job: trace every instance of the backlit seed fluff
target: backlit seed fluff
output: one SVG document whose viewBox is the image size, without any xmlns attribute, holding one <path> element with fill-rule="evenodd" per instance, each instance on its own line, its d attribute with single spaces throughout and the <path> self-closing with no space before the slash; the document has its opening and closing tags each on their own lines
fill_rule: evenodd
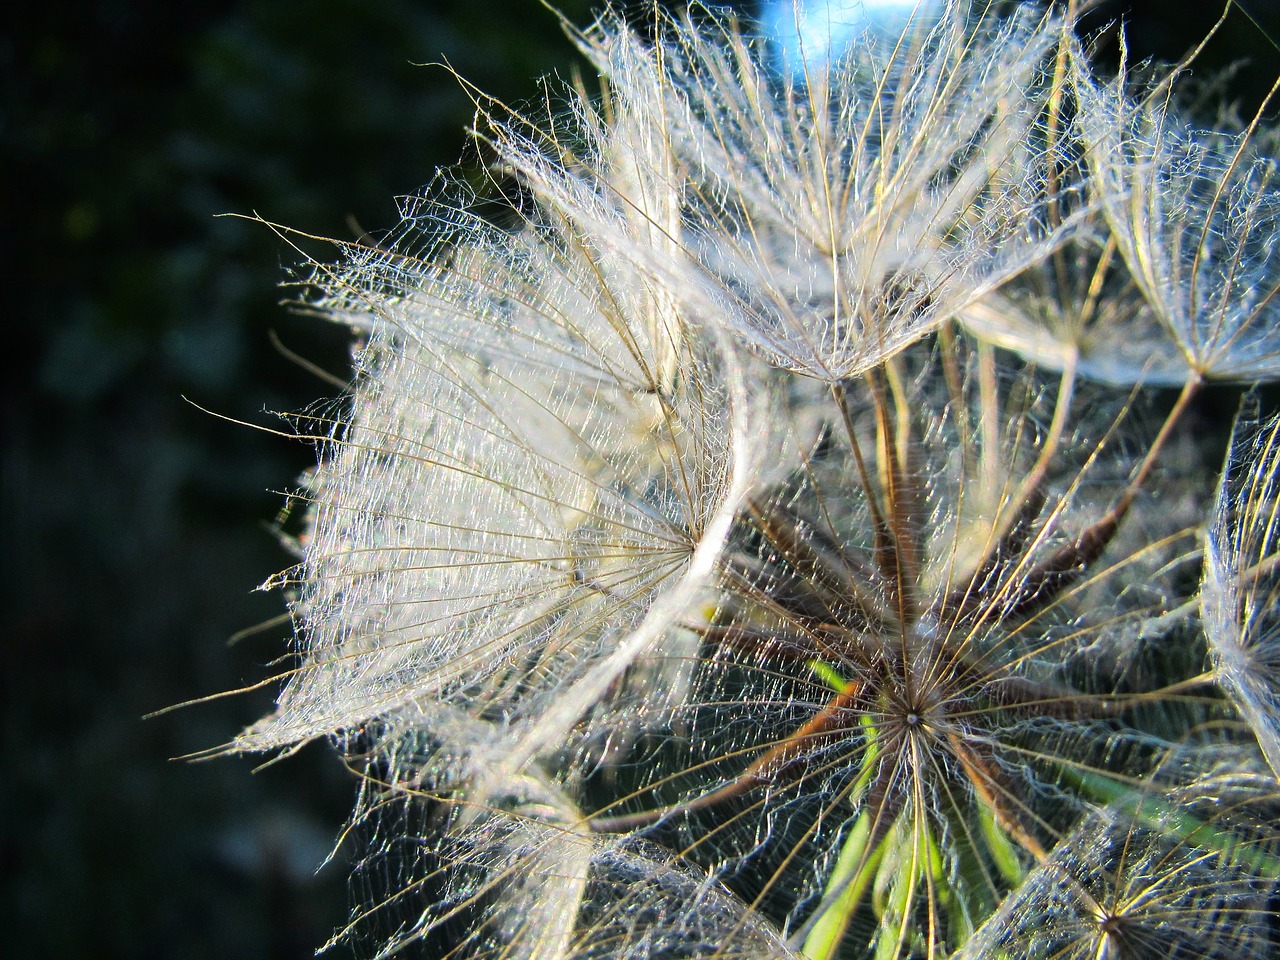
<svg viewBox="0 0 1280 960">
<path fill-rule="evenodd" d="M 1256 737 L 1273 771 L 1280 777 L 1280 417 L 1260 422 L 1243 415 L 1237 422 L 1218 493 L 1218 500 L 1207 538 L 1201 601 L 1204 626 L 1218 683 L 1236 705 Z"/>
<path fill-rule="evenodd" d="M 1212 134 L 1085 64 L 1071 10 L 1029 5 L 814 3 L 779 11 L 771 35 L 713 9 L 662 15 L 635 31 L 612 9 L 573 37 L 600 80 L 549 88 L 544 115 L 532 118 L 477 95 L 491 190 L 444 173 L 379 244 L 341 244 L 339 263 L 313 263 L 304 304 L 361 336 L 349 395 L 292 421 L 320 447 L 320 463 L 295 495 L 307 509 L 300 562 L 271 581 L 289 595 L 297 645 L 274 710 L 226 749 L 277 752 L 329 737 L 359 780 L 359 800 L 346 833 L 356 854 L 353 916 L 333 939 L 382 957 L 560 960 L 802 960 L 1263 955 L 1274 943 L 1280 726 L 1276 671 L 1278 419 L 1270 408 L 1241 419 L 1214 496 L 1224 438 L 1205 426 L 1204 382 L 1267 380 L 1277 368 L 1275 191 L 1261 124 Z"/>
</svg>

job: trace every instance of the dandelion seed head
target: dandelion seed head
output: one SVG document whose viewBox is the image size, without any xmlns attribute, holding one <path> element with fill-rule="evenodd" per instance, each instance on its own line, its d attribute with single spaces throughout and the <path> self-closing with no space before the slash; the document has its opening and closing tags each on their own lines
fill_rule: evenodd
<svg viewBox="0 0 1280 960">
<path fill-rule="evenodd" d="M 552 686 L 609 649 L 605 634 L 621 635 L 645 613 L 647 592 L 682 569 L 718 500 L 712 489 L 728 482 L 734 426 L 729 415 L 732 387 L 713 384 L 715 360 L 692 355 L 680 332 L 656 330 L 621 297 L 580 252 L 494 234 L 484 243 L 451 250 L 447 266 L 357 263 L 329 310 L 346 309 L 346 290 L 374 287 L 373 269 L 393 269 L 402 290 L 390 304 L 360 298 L 380 324 L 360 360 L 363 373 L 347 422 L 337 425 L 331 454 L 314 479 L 315 533 L 303 566 L 288 576 L 303 586 L 299 607 L 307 650 L 275 717 L 245 737 L 244 746 L 286 745 L 397 710 L 446 701 L 487 676 L 499 700 L 503 683 L 526 683 L 521 651 L 559 646 L 565 660 L 535 663 L 533 673 Z M 665 393 L 641 343 L 666 334 L 678 387 Z"/>
<path fill-rule="evenodd" d="M 1248 382 L 1274 379 L 1280 371 L 1280 301 L 1277 285 L 1280 227 L 1280 184 L 1275 181 L 1276 161 L 1265 152 L 1274 139 L 1249 127 L 1238 133 L 1192 126 L 1156 89 L 1147 95 L 1130 88 L 1126 72 L 1108 84 L 1089 77 L 1083 57 L 1077 60 L 1083 138 L 1114 236 L 1135 281 L 1181 354 L 1189 375 Z"/>
<path fill-rule="evenodd" d="M 657 122 L 688 182 L 680 239 L 694 271 L 676 276 L 669 257 L 655 258 L 652 250 L 631 246 L 629 254 L 663 275 L 679 298 L 713 299 L 730 329 L 774 363 L 825 381 L 856 374 L 930 331 L 947 313 L 1051 249 L 1063 231 L 1046 225 L 1044 179 L 1023 144 L 1047 95 L 1043 69 L 1061 24 L 1031 8 L 1007 21 L 991 15 L 970 19 L 960 4 L 948 4 L 921 42 L 901 49 L 855 44 L 815 89 L 780 88 L 732 24 L 712 17 L 709 25 L 675 30 L 656 53 L 607 30 L 586 37 L 585 49 L 625 102 L 660 102 Z"/>
<path fill-rule="evenodd" d="M 1082 226 L 1081 235 L 1048 259 L 1027 269 L 998 290 L 962 307 L 956 316 L 967 331 L 986 342 L 1015 353 L 1044 370 L 1060 371 L 1071 369 L 1083 378 L 1117 386 L 1178 387 L 1187 380 L 1187 362 L 1153 309 L 1137 289 L 1096 223 Z"/>
<path fill-rule="evenodd" d="M 1200 743 L 1174 749 L 1159 770 L 1158 786 L 1148 783 L 1142 794 L 1093 813 L 1039 866 L 956 956 L 968 960 L 1005 954 L 1035 958 L 1144 958 L 1152 956 L 1227 959 L 1267 955 L 1275 942 L 1270 905 L 1277 888 L 1276 861 L 1277 837 L 1269 812 L 1277 797 L 1275 780 L 1254 780 L 1228 798 L 1220 794 L 1212 776 L 1204 776 L 1204 755 L 1219 756 L 1220 744 Z M 1202 758 L 1188 763 L 1191 751 L 1200 751 Z"/>
<path fill-rule="evenodd" d="M 1202 379 L 1270 376 L 1273 189 L 1251 133 L 1204 136 L 1087 72 L 1067 19 L 1046 9 L 951 2 L 792 8 L 793 53 L 713 11 L 657 18 L 642 39 L 612 10 L 574 40 L 602 77 L 599 94 L 572 87 L 541 120 L 480 98 L 477 126 L 511 206 L 498 226 L 480 214 L 482 197 L 442 176 L 382 244 L 346 246 L 339 264 L 316 264 L 307 306 L 362 336 L 349 398 L 294 420 L 321 447 L 322 460 L 299 494 L 311 507 L 301 561 L 275 581 L 293 594 L 297 654 L 274 711 L 231 748 L 281 751 L 329 735 L 361 779 L 353 830 L 369 838 L 357 875 L 369 886 L 338 940 L 368 938 L 376 954 L 580 958 L 1036 956 L 1032 927 L 1065 956 L 1130 956 L 1137 944 L 1193 944 L 1209 957 L 1264 945 L 1271 929 L 1258 919 L 1274 885 L 1275 837 L 1261 826 L 1275 801 L 1270 661 L 1276 458 L 1247 431 L 1239 433 L 1208 532 L 1198 601 L 1193 595 L 1206 496 L 1188 413 Z M 1174 237 L 1159 202 L 1200 229 Z M 1177 400 L 1149 398 L 1151 384 L 1180 386 Z M 1219 729 L 1226 744 L 1181 749 Z"/>
</svg>

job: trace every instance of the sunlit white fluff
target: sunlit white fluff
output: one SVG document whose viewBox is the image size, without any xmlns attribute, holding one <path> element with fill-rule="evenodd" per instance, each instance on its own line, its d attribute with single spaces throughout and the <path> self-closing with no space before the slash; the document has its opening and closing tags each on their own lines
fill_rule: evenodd
<svg viewBox="0 0 1280 960">
<path fill-rule="evenodd" d="M 1271 768 L 1280 776 L 1280 417 L 1261 422 L 1243 417 L 1237 424 L 1218 493 L 1217 507 L 1206 540 L 1205 563 L 1201 602 L 1202 616 L 1217 680 L 1255 734 Z"/>
<path fill-rule="evenodd" d="M 662 590 L 679 585 L 704 538 L 722 536 L 745 442 L 742 380 L 685 314 L 678 330 L 653 323 L 647 279 L 618 261 L 606 266 L 560 225 L 532 223 L 514 235 L 470 224 L 466 242 L 436 248 L 430 260 L 399 252 L 359 251 L 315 306 L 370 327 L 349 412 L 334 425 L 329 455 L 306 490 L 315 514 L 304 563 L 280 579 L 298 586 L 302 657 L 272 716 L 245 734 L 236 745 L 247 750 L 282 746 L 394 714 L 423 715 L 455 697 L 507 711 L 509 721 L 538 714 L 538 699 L 555 693 L 560 706 L 569 701 L 564 692 L 645 622 L 652 642 L 662 625 L 645 619 Z M 428 208 L 415 212 L 414 231 L 440 231 L 452 227 Z"/>
<path fill-rule="evenodd" d="M 385 881 L 344 934 L 390 919 L 378 950 L 554 960 L 615 957 L 840 957 L 867 947 L 883 958 L 953 950 L 1028 873 L 1043 886 L 1057 843 L 1106 818 L 1079 822 L 1146 771 L 1156 733 L 1139 723 L 1174 700 L 1198 721 L 1223 705 L 1168 692 L 1098 656 L 1106 638 L 1173 606 L 1194 523 L 1165 500 L 1157 523 L 1133 516 L 1188 399 L 1136 458 L 1118 398 L 1075 383 L 1098 359 L 1068 316 L 1042 357 L 1000 324 L 1023 307 L 1010 280 L 1062 245 L 1093 212 L 1057 107 L 1066 24 L 1030 5 L 1008 16 L 951 2 L 890 42 L 864 33 L 797 80 L 769 63 L 769 45 L 715 12 L 658 21 L 640 38 L 611 13 L 576 39 L 606 80 L 598 97 L 576 89 L 558 114 L 536 123 L 483 99 L 478 125 L 510 204 L 501 227 L 487 223 L 455 188 L 409 206 L 403 228 L 379 247 L 349 246 L 339 267 L 317 266 L 311 307 L 367 335 L 348 407 L 298 421 L 323 440 L 325 460 L 304 491 L 312 509 L 304 562 L 277 580 L 295 594 L 299 660 L 273 713 L 233 746 L 270 750 L 333 734 L 363 778 L 357 824 L 373 836 L 362 870 Z M 1128 313 L 1130 288 L 1118 283 L 1114 319 L 1147 323 L 1158 307 Z M 1048 379 L 990 346 L 993 341 L 1064 371 Z M 1088 283 L 1050 291 L 1057 307 L 1089 301 Z M 1104 259 L 1088 235 L 1063 252 Z M 1163 834 L 1150 849 L 1203 854 Z"/>
<path fill-rule="evenodd" d="M 1181 386 L 1187 379 L 1187 363 L 1155 313 L 1135 287 L 1104 228 L 1094 223 L 1078 241 L 1067 244 L 1045 261 L 1031 267 L 998 290 L 962 307 L 956 318 L 973 336 L 1018 354 L 1045 370 L 1070 371 L 1083 378 L 1119 386 Z"/>
<path fill-rule="evenodd" d="M 1199 127 L 1180 115 L 1166 86 L 1157 86 L 1144 95 L 1133 91 L 1126 71 L 1109 84 L 1092 79 L 1083 68 L 1076 73 L 1082 133 L 1110 225 L 1134 280 L 1182 356 L 1187 376 L 1255 382 L 1280 376 L 1280 187 L 1276 157 L 1268 155 L 1275 139 L 1263 136 L 1256 121 L 1244 130 L 1229 132 Z"/>
<path fill-rule="evenodd" d="M 584 50 L 624 100 L 662 104 L 657 118 L 685 184 L 679 238 L 685 256 L 674 266 L 667 256 L 636 246 L 630 253 L 691 303 L 716 302 L 725 326 L 775 364 L 828 382 L 859 373 L 927 333 L 950 313 L 1041 256 L 1056 242 L 1058 228 L 1047 217 L 1046 149 L 1034 147 L 1048 89 L 1049 53 L 1061 36 L 1061 22 L 1031 7 L 1007 19 L 952 3 L 928 30 L 904 44 L 854 43 L 842 59 L 803 87 L 773 76 L 758 60 L 756 47 L 725 19 L 664 33 L 659 46 L 648 46 L 626 32 L 604 28 L 583 37 Z M 604 227 L 586 202 L 578 222 Z M 600 243 L 615 243 L 609 231 L 600 230 Z"/>
</svg>

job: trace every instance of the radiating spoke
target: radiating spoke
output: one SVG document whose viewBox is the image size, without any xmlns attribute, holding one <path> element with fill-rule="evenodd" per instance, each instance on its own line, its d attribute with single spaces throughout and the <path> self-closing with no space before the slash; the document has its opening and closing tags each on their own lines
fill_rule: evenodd
<svg viewBox="0 0 1280 960">
<path fill-rule="evenodd" d="M 856 725 L 850 717 L 858 708 L 863 685 L 860 681 L 852 681 L 812 718 L 786 738 L 772 747 L 729 783 L 718 789 L 687 802 L 664 808 L 627 815 L 592 818 L 589 822 L 592 831 L 604 833 L 624 832 L 647 826 L 669 817 L 712 807 L 740 796 L 754 788 L 773 784 L 782 779 L 798 775 L 806 765 L 808 758 L 834 740 L 847 735 Z"/>
</svg>

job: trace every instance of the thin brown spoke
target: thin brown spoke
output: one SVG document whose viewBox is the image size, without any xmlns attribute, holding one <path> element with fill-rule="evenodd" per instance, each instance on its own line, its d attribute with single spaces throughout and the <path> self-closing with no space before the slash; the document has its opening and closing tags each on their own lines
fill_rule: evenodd
<svg viewBox="0 0 1280 960">
<path fill-rule="evenodd" d="M 1023 821 L 1021 813 L 1012 801 L 1013 793 L 1005 784 L 999 771 L 971 745 L 967 743 L 955 731 L 948 731 L 947 737 L 952 753 L 960 763 L 981 801 L 991 812 L 1001 827 L 1040 862 L 1047 860 L 1047 851 Z"/>
<path fill-rule="evenodd" d="M 1129 706 L 1120 699 L 1111 699 L 1080 692 L 1051 682 L 1016 676 L 985 678 L 974 683 L 998 707 L 1027 709 L 1059 719 L 1111 719 L 1124 712 Z"/>
<path fill-rule="evenodd" d="M 999 619 L 1004 620 L 1025 615 L 1039 609 L 1080 578 L 1101 555 L 1113 538 L 1154 466 L 1165 443 L 1202 384 L 1201 380 L 1194 378 L 1188 380 L 1161 428 L 1119 499 L 1104 516 L 1083 530 L 1074 540 L 1060 548 L 1021 577 L 1021 583 L 1001 605 Z"/>
<path fill-rule="evenodd" d="M 733 780 L 721 788 L 682 804 L 626 815 L 591 819 L 588 824 L 594 832 L 607 833 L 625 832 L 651 825 L 664 818 L 705 809 L 740 796 L 754 788 L 773 783 L 781 777 L 793 775 L 797 767 L 802 767 L 811 752 L 848 731 L 848 714 L 858 706 L 863 685 L 860 681 L 851 681 L 820 711 L 785 739 L 777 743 Z"/>
<path fill-rule="evenodd" d="M 988 587 L 1001 572 L 1017 569 L 1028 546 L 1040 531 L 1036 524 L 1047 501 L 1044 484 L 1051 460 L 1058 447 L 1065 425 L 1075 384 L 1075 359 L 1065 365 L 1059 384 L 1053 419 L 1041 450 L 1029 472 L 1018 486 L 1015 501 L 1020 505 L 1006 521 L 1008 528 L 995 536 L 986 556 L 960 586 L 949 592 L 935 612 L 941 621 L 955 620 L 975 613 L 990 592 Z"/>
<path fill-rule="evenodd" d="M 915 548 L 918 532 L 919 502 L 911 493 L 916 488 L 906 480 L 896 443 L 896 432 L 890 419 L 888 403 L 878 374 L 873 369 L 866 377 L 873 401 L 877 426 L 877 453 L 880 464 L 881 481 L 888 506 L 888 531 L 892 541 L 886 546 L 893 554 L 892 569 L 896 590 L 900 624 L 915 622 L 919 614 L 917 598 L 920 557 Z"/>
<path fill-rule="evenodd" d="M 731 585 L 768 608 L 778 611 L 780 615 L 799 624 L 808 626 L 831 621 L 835 616 L 830 604 L 800 575 L 791 573 L 780 574 L 774 566 L 762 559 L 736 554 L 726 559 L 724 566 Z"/>
<path fill-rule="evenodd" d="M 822 642 L 821 631 L 786 633 L 763 627 L 751 627 L 732 624 L 707 624 L 685 623 L 683 627 L 696 633 L 709 643 L 748 653 L 763 661 L 776 659 L 791 663 L 808 663 L 816 659 L 839 661 L 839 656 L 836 650 Z"/>
<path fill-rule="evenodd" d="M 1101 555 L 1113 538 L 1131 502 L 1127 500 L 1120 503 L 1101 519 L 1083 530 L 1074 540 L 1058 549 L 1050 556 L 1019 577 L 1020 583 L 1001 601 L 996 619 L 1007 620 L 1021 618 L 1039 610 L 1084 576 L 1088 569 Z"/>
<path fill-rule="evenodd" d="M 794 514 L 782 504 L 767 504 L 754 497 L 747 504 L 749 515 L 757 528 L 801 576 L 800 578 L 827 607 L 830 613 L 829 619 L 846 620 L 850 609 L 865 620 L 884 621 L 884 613 L 871 590 L 865 589 L 858 579 L 860 574 L 865 583 L 871 573 L 870 568 L 852 563 L 843 550 L 830 549 L 818 536 L 815 527 Z"/>
<path fill-rule="evenodd" d="M 879 492 L 870 475 L 848 404 L 847 388 L 844 383 L 836 383 L 832 388 L 834 397 L 840 412 L 866 502 L 871 515 L 873 530 L 873 559 L 880 574 L 881 584 L 887 596 L 887 602 L 892 606 L 899 606 L 899 595 L 900 573 L 897 553 L 894 548 L 891 531 L 881 505 Z"/>
<path fill-rule="evenodd" d="M 1014 515 L 1006 532 L 996 541 L 988 555 L 962 585 L 950 591 L 934 609 L 933 614 L 941 621 L 956 621 L 973 614 L 989 601 L 989 586 L 1000 573 L 1017 564 L 1037 532 L 1036 521 L 1044 508 L 1046 497 L 1042 489 L 1037 487 L 1032 490 Z"/>
</svg>

